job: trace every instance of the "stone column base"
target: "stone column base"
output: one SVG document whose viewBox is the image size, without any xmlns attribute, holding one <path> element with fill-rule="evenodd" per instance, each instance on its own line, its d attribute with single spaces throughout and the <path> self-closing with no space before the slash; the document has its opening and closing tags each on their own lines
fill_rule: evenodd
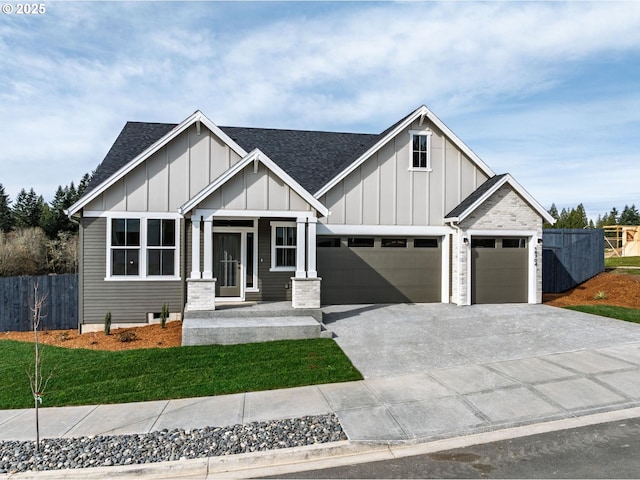
<svg viewBox="0 0 640 480">
<path fill-rule="evenodd" d="M 208 311 L 215 310 L 215 293 L 216 279 L 193 279 L 189 278 L 187 281 L 187 303 L 185 307 L 185 311 Z"/>
<path fill-rule="evenodd" d="M 320 296 L 321 278 L 304 278 L 292 277 L 292 304 L 293 308 L 320 308 Z"/>
</svg>

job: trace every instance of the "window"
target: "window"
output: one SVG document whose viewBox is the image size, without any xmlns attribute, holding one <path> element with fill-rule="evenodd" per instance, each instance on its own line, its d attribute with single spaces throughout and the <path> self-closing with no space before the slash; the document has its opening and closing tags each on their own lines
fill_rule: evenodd
<svg viewBox="0 0 640 480">
<path fill-rule="evenodd" d="M 293 271 L 296 266 L 296 251 L 297 229 L 295 224 L 279 223 L 272 222 L 272 270 Z"/>
<path fill-rule="evenodd" d="M 173 276 L 175 273 L 175 236 L 175 220 L 171 219 L 149 219 L 147 222 L 147 272 L 149 276 Z"/>
<path fill-rule="evenodd" d="M 436 238 L 415 238 L 414 241 L 414 248 L 438 248 L 438 239 Z"/>
<path fill-rule="evenodd" d="M 337 248 L 341 246 L 341 239 L 338 237 L 317 237 L 317 247 L 320 248 Z"/>
<path fill-rule="evenodd" d="M 111 224 L 111 275 L 118 276 L 139 276 L 140 241 L 140 219 L 112 219 Z"/>
<path fill-rule="evenodd" d="M 396 248 L 406 248 L 407 244 L 407 239 L 395 238 L 382 238 L 381 241 L 381 247 Z"/>
<path fill-rule="evenodd" d="M 254 232 L 246 232 L 246 266 L 245 270 L 246 274 L 246 288 L 250 289 L 254 288 Z"/>
<path fill-rule="evenodd" d="M 354 237 L 350 237 L 352 238 L 348 238 L 348 245 L 350 248 L 357 247 L 364 247 L 369 248 L 374 247 L 374 238 Z"/>
<path fill-rule="evenodd" d="M 503 238 L 502 241 L 502 248 L 526 248 L 526 239 L 524 238 Z"/>
<path fill-rule="evenodd" d="M 179 229 L 175 218 L 110 218 L 108 222 L 108 241 L 107 278 L 135 280 L 140 279 L 175 279 L 178 274 L 178 251 Z"/>
<path fill-rule="evenodd" d="M 494 238 L 484 238 L 472 237 L 471 243 L 471 247 L 474 248 L 496 248 L 496 239 Z"/>
<path fill-rule="evenodd" d="M 430 145 L 432 132 L 428 131 L 410 131 L 411 139 L 411 146 L 410 150 L 411 154 L 410 165 L 410 169 L 415 170 L 420 170 L 431 171 Z"/>
</svg>

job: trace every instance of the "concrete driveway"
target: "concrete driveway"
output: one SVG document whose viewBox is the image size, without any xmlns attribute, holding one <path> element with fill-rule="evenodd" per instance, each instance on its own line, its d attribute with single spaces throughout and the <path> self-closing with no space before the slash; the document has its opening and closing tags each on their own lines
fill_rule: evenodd
<svg viewBox="0 0 640 480">
<path fill-rule="evenodd" d="M 640 325 L 543 305 L 516 304 L 460 306 L 443 304 L 397 304 L 393 305 L 348 305 L 324 307 L 324 321 L 335 334 L 337 342 L 365 378 L 395 376 L 465 365 L 483 364 L 586 349 L 605 348 L 627 343 L 640 342 Z"/>
</svg>

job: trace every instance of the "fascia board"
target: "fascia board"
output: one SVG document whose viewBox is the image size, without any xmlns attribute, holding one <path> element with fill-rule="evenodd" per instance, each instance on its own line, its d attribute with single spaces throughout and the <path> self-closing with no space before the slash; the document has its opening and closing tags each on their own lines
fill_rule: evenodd
<svg viewBox="0 0 640 480">
<path fill-rule="evenodd" d="M 205 188 L 177 210 L 183 215 L 222 186 L 248 165 L 256 159 L 272 172 L 297 193 L 315 209 L 324 216 L 328 216 L 329 212 L 327 208 L 297 182 L 285 172 L 262 151 L 258 149 L 254 149 L 239 162 L 229 169 L 216 180 Z"/>
<path fill-rule="evenodd" d="M 246 155 L 246 151 L 235 142 L 200 111 L 198 110 L 145 150 L 112 175 L 88 194 L 69 208 L 66 212 L 68 216 L 73 215 L 143 162 L 170 142 L 196 122 L 199 121 L 207 127 L 213 133 L 220 138 L 235 152 L 242 157 Z"/>
<path fill-rule="evenodd" d="M 380 149 L 403 130 L 407 128 L 411 125 L 411 123 L 424 114 L 428 114 L 428 109 L 424 106 L 422 106 L 406 117 L 405 121 L 400 124 L 393 130 L 377 142 L 363 154 L 328 183 L 314 194 L 314 198 L 318 198 L 325 194 L 352 172 L 357 168 L 366 160 Z"/>
<path fill-rule="evenodd" d="M 534 197 L 530 195 L 526 189 L 521 185 L 508 173 L 506 176 L 510 185 L 535 209 L 540 216 L 549 223 L 554 224 L 555 220 Z"/>
</svg>

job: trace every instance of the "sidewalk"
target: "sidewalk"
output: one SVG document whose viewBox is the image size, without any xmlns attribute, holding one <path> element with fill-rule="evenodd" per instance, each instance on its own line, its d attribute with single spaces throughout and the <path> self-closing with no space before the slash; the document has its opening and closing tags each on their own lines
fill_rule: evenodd
<svg viewBox="0 0 640 480">
<path fill-rule="evenodd" d="M 41 438 L 143 433 L 164 429 L 222 426 L 336 412 L 349 440 L 400 444 L 427 441 L 640 406 L 640 342 L 599 349 L 591 349 L 515 360 L 426 371 L 418 374 L 367 379 L 363 381 L 201 398 L 110 405 L 42 408 L 40 414 Z M 0 411 L 0 440 L 34 440 L 33 409 Z"/>
</svg>

